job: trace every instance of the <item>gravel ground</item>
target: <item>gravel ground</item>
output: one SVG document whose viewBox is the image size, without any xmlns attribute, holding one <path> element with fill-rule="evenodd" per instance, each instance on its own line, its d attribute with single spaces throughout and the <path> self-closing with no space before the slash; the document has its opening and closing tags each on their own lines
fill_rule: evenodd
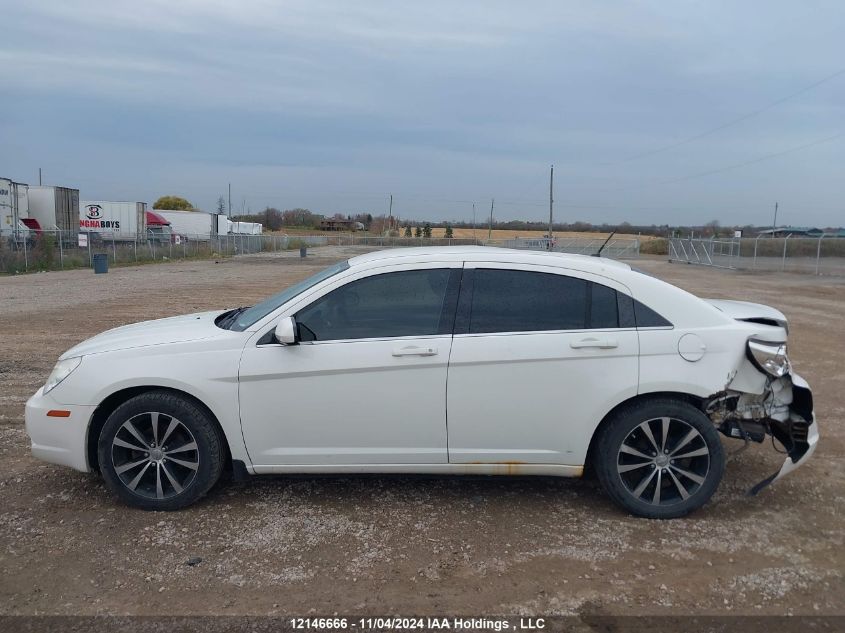
<svg viewBox="0 0 845 633">
<path fill-rule="evenodd" d="M 0 317 L 5 325 L 0 345 L 0 607 L 1 614 L 322 614 L 340 613 L 681 614 L 845 614 L 843 420 L 845 380 L 839 357 L 845 343 L 841 320 L 845 281 L 784 274 L 746 274 L 644 260 L 638 266 L 700 295 L 758 301 L 780 307 L 792 321 L 791 354 L 796 367 L 814 389 L 823 440 L 810 463 L 755 498 L 744 497 L 744 490 L 776 469 L 782 461 L 769 445 L 755 446 L 728 464 L 725 480 L 710 505 L 689 518 L 665 522 L 634 519 L 615 509 L 592 481 L 537 478 L 267 477 L 243 484 L 222 483 L 199 505 L 177 513 L 146 513 L 125 508 L 110 497 L 99 478 L 32 460 L 22 421 L 25 399 L 40 386 L 61 351 L 95 333 L 124 323 L 194 311 L 248 304 L 353 252 L 339 247 L 314 250 L 308 259 L 270 254 L 216 262 L 185 262 L 113 269 L 108 275 L 94 276 L 89 269 L 0 278 Z"/>
</svg>

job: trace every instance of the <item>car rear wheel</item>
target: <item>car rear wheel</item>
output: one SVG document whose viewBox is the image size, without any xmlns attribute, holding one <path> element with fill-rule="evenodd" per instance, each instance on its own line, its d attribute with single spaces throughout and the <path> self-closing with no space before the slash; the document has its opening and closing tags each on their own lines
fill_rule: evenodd
<svg viewBox="0 0 845 633">
<path fill-rule="evenodd" d="M 600 432 L 593 457 L 596 473 L 604 489 L 615 502 L 633 514 L 644 517 L 665 519 L 683 516 L 703 506 L 716 490 L 723 474 L 725 462 L 721 440 L 711 420 L 695 407 L 682 401 L 654 400 L 627 407 L 616 413 Z"/>
<path fill-rule="evenodd" d="M 98 445 L 98 453 L 100 468 L 107 486 L 126 504 L 146 510 L 176 510 L 192 504 L 204 495 L 220 478 L 225 457 L 222 437 L 213 421 L 190 400 L 168 392 L 156 391 L 135 396 L 120 406 L 110 415 L 101 432 Z"/>
</svg>

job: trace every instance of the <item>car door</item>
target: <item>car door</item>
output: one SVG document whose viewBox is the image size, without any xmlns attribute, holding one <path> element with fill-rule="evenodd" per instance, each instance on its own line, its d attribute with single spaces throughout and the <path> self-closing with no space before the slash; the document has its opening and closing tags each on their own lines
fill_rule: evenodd
<svg viewBox="0 0 845 633">
<path fill-rule="evenodd" d="M 509 462 L 583 465 L 592 432 L 605 414 L 616 403 L 638 392 L 638 336 L 635 327 L 620 327 L 617 298 L 630 296 L 624 286 L 602 276 L 545 266 L 467 262 L 464 273 L 449 367 L 447 401 L 450 463 L 484 463 Z"/>
<path fill-rule="evenodd" d="M 274 343 L 271 325 L 244 349 L 239 374 L 240 411 L 245 443 L 258 472 L 282 465 L 325 465 L 447 463 L 446 424 L 446 380 L 461 262 L 446 264 L 390 266 L 355 274 L 336 282 L 317 298 L 282 311 L 296 318 L 301 339 L 299 344 L 284 346 Z"/>
</svg>

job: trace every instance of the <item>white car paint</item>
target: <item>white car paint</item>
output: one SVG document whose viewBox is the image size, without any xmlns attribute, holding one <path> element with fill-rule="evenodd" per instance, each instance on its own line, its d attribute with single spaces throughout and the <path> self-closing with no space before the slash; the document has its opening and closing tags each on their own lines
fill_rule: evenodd
<svg viewBox="0 0 845 633">
<path fill-rule="evenodd" d="M 476 247 L 393 249 L 351 258 L 349 268 L 309 288 L 240 332 L 216 327 L 217 311 L 140 323 L 107 331 L 68 350 L 61 358 L 81 357 L 81 365 L 47 395 L 40 389 L 26 404 L 26 424 L 35 457 L 84 471 L 91 471 L 87 448 L 94 411 L 123 390 L 163 387 L 184 392 L 202 402 L 220 423 L 232 457 L 250 473 L 317 472 L 393 472 L 581 475 L 594 430 L 613 407 L 643 394 L 672 392 L 707 399 L 722 393 L 747 395 L 749 412 L 767 392 L 767 378 L 745 357 L 748 338 L 786 341 L 786 328 L 734 318 L 771 317 L 778 311 L 739 302 L 709 302 L 609 259 L 551 253 Z M 281 320 L 346 283 L 379 273 L 424 268 L 472 269 L 480 267 L 544 271 L 599 282 L 656 310 L 673 325 L 667 327 L 428 336 L 304 343 L 288 346 L 263 343 Z M 811 424 L 807 451 L 781 470 L 783 474 L 808 458 L 816 444 L 817 424 Z M 69 411 L 69 417 L 55 418 L 45 415 L 54 408 Z M 781 378 L 782 392 L 791 394 L 792 382 Z"/>
<path fill-rule="evenodd" d="M 593 330 L 528 332 L 455 335 L 449 369 L 448 409 L 449 421 L 449 461 L 453 463 L 496 462 L 583 465 L 596 422 L 621 401 L 637 394 L 639 345 L 636 328 L 616 330 Z M 560 268 L 530 263 L 486 262 L 467 262 L 467 268 L 483 267 L 555 273 Z M 566 275 L 602 283 L 627 294 L 627 286 L 606 277 L 581 270 L 569 269 Z M 604 384 L 618 386 L 613 389 L 601 389 Z"/>
</svg>

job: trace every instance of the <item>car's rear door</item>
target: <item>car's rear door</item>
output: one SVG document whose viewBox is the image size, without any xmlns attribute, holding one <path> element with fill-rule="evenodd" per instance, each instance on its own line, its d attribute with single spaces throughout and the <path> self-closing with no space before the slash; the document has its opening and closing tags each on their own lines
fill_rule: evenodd
<svg viewBox="0 0 845 633">
<path fill-rule="evenodd" d="M 245 443 L 257 471 L 285 465 L 326 465 L 447 463 L 446 422 L 446 379 L 457 291 L 461 273 L 460 262 L 389 266 L 357 273 L 333 285 L 323 295 L 293 310 L 303 340 L 297 345 L 283 346 L 258 332 L 256 342 L 247 345 L 242 356 L 239 377 L 240 410 Z"/>
<path fill-rule="evenodd" d="M 617 298 L 629 294 L 624 286 L 606 277 L 552 267 L 514 264 L 466 262 L 449 365 L 447 398 L 449 463 L 493 463 L 510 462 L 583 465 L 592 432 L 613 404 L 638 392 L 638 336 L 635 327 L 620 327 Z"/>
</svg>

